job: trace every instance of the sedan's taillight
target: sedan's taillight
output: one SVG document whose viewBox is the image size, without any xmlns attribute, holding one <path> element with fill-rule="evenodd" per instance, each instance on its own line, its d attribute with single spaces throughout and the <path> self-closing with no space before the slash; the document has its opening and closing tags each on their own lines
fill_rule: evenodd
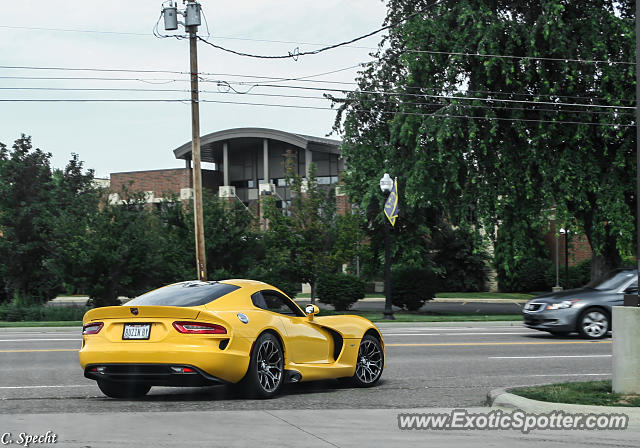
<svg viewBox="0 0 640 448">
<path fill-rule="evenodd" d="M 83 330 L 82 333 L 83 335 L 96 334 L 100 332 L 100 331 L 103 327 L 103 322 L 92 322 L 83 326 Z"/>
<path fill-rule="evenodd" d="M 176 330 L 181 333 L 196 334 L 225 334 L 227 333 L 225 328 L 219 325 L 210 323 L 198 322 L 177 321 L 172 324 Z"/>
</svg>

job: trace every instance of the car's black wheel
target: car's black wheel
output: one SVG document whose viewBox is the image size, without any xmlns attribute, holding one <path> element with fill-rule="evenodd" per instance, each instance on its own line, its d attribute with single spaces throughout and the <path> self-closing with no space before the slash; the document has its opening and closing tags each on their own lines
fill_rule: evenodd
<svg viewBox="0 0 640 448">
<path fill-rule="evenodd" d="M 568 331 L 549 331 L 550 334 L 557 337 L 565 337 L 569 335 L 571 333 Z"/>
<path fill-rule="evenodd" d="M 147 394 L 151 387 L 150 385 L 141 383 L 121 382 L 116 382 L 101 380 L 97 381 L 99 389 L 107 396 L 113 398 L 138 398 Z"/>
<path fill-rule="evenodd" d="M 263 333 L 256 341 L 252 350 L 249 368 L 244 380 L 246 393 L 257 398 L 272 398 L 278 393 L 284 382 L 284 354 L 283 349 L 277 337 L 270 333 Z"/>
<path fill-rule="evenodd" d="M 580 316 L 577 324 L 580 335 L 585 338 L 592 339 L 600 339 L 606 336 L 608 331 L 610 330 L 610 318 L 607 312 L 598 308 L 592 308 L 584 311 Z"/>
<path fill-rule="evenodd" d="M 354 375 L 351 379 L 352 384 L 358 387 L 370 387 L 376 384 L 380 378 L 384 367 L 384 355 L 380 341 L 376 338 L 370 335 L 365 335 L 360 342 L 358 357 L 356 365 L 356 370 Z"/>
</svg>

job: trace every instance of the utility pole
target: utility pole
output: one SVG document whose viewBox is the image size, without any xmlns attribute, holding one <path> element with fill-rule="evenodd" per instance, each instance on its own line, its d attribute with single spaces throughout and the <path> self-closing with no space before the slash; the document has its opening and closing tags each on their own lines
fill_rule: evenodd
<svg viewBox="0 0 640 448">
<path fill-rule="evenodd" d="M 197 50 L 197 25 L 187 26 L 189 33 L 190 58 L 191 96 L 192 128 L 192 156 L 194 165 L 193 170 L 194 202 L 195 239 L 196 249 L 196 261 L 198 273 L 198 280 L 207 282 L 206 260 L 204 234 L 202 195 L 201 162 L 200 145 L 199 106 L 198 77 Z M 198 18 L 200 5 L 193 0 L 189 0 L 187 7 L 194 5 L 198 8 Z"/>
<path fill-rule="evenodd" d="M 199 281 L 207 281 L 206 261 L 203 218 L 201 162 L 199 114 L 198 66 L 197 59 L 197 30 L 201 23 L 201 6 L 196 0 L 188 0 L 185 11 L 178 11 L 175 3 L 171 3 L 162 9 L 166 30 L 176 30 L 178 26 L 177 14 L 183 15 L 185 20 L 183 24 L 188 32 L 189 36 L 190 58 L 191 104 L 192 126 L 192 150 L 193 170 L 194 214 L 197 275 Z"/>
</svg>

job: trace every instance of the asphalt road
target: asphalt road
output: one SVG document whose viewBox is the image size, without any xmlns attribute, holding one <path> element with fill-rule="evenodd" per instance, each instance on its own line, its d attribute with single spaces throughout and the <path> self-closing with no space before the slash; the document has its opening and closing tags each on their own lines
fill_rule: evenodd
<svg viewBox="0 0 640 448">
<path fill-rule="evenodd" d="M 482 323 L 380 324 L 387 346 L 386 369 L 378 386 L 370 389 L 344 388 L 335 381 L 327 381 L 288 385 L 280 397 L 270 400 L 247 400 L 220 386 L 204 388 L 170 388 L 154 387 L 146 398 L 136 401 L 106 399 L 92 380 L 85 379 L 77 361 L 77 351 L 81 340 L 79 328 L 28 328 L 0 329 L 0 414 L 126 412 L 241 410 L 350 409 L 367 409 L 483 406 L 488 390 L 501 387 L 567 381 L 611 378 L 611 339 L 595 342 L 584 341 L 576 337 L 558 338 L 522 327 L 520 322 Z"/>
</svg>

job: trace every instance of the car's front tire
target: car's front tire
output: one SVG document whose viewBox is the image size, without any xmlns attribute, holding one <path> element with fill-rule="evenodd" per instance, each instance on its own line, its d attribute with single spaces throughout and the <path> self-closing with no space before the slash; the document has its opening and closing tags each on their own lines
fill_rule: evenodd
<svg viewBox="0 0 640 448">
<path fill-rule="evenodd" d="M 356 370 L 354 375 L 351 379 L 351 384 L 358 387 L 370 387 L 375 385 L 381 377 L 384 366 L 384 354 L 380 340 L 373 336 L 367 334 L 361 339 L 356 366 Z"/>
<path fill-rule="evenodd" d="M 600 339 L 605 337 L 610 329 L 610 318 L 607 312 L 598 308 L 592 308 L 584 311 L 580 316 L 578 320 L 578 330 L 581 336 L 588 339 Z"/>
<path fill-rule="evenodd" d="M 151 387 L 150 385 L 141 383 L 123 382 L 115 382 L 103 380 L 98 380 L 97 383 L 101 391 L 107 396 L 113 398 L 138 398 L 147 394 Z"/>
<path fill-rule="evenodd" d="M 270 333 L 263 333 L 258 338 L 255 343 L 251 354 L 251 358 L 248 371 L 244 379 L 245 391 L 250 396 L 258 398 L 272 398 L 279 392 L 284 382 L 284 354 L 283 349 L 277 337 Z"/>
</svg>

